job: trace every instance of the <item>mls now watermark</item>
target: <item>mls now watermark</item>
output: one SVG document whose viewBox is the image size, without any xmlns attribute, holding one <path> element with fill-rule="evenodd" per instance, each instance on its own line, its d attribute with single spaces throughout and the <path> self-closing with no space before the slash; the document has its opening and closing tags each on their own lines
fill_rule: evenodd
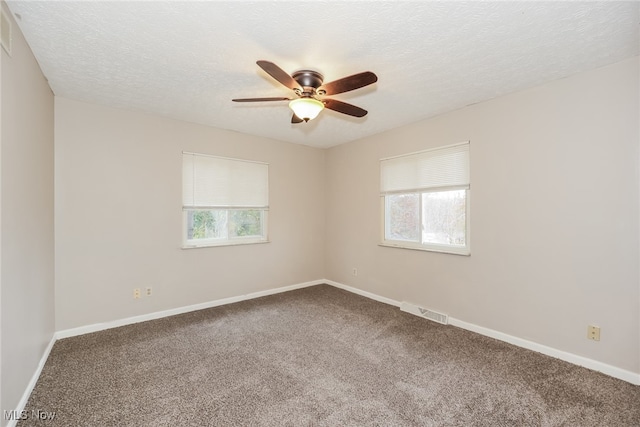
<svg viewBox="0 0 640 427">
<path fill-rule="evenodd" d="M 56 417 L 56 412 L 47 411 L 43 411 L 38 409 L 35 409 L 31 411 L 21 410 L 4 410 L 4 420 L 26 420 L 30 419 L 41 420 L 52 420 Z"/>
</svg>

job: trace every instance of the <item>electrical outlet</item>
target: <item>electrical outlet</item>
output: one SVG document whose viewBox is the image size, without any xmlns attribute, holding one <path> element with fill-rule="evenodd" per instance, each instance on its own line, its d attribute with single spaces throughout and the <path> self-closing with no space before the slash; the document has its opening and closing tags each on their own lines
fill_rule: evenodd
<svg viewBox="0 0 640 427">
<path fill-rule="evenodd" d="M 352 270 L 352 274 L 353 276 L 357 276 L 358 275 L 358 271 L 357 268 L 353 268 Z"/>
<path fill-rule="evenodd" d="M 139 299 L 141 297 L 141 293 L 139 288 L 135 288 L 133 291 L 133 295 L 134 299 Z"/>
<path fill-rule="evenodd" d="M 588 339 L 596 341 L 600 341 L 600 328 L 596 326 L 590 325 L 588 327 L 588 336 L 587 334 Z"/>
<path fill-rule="evenodd" d="M 152 287 L 146 287 L 145 292 L 148 297 L 152 296 Z"/>
</svg>

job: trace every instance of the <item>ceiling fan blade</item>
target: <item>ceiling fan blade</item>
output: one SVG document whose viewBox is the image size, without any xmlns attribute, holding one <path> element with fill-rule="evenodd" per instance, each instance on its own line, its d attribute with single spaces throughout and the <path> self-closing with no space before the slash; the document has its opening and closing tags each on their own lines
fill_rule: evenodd
<svg viewBox="0 0 640 427">
<path fill-rule="evenodd" d="M 360 107 L 340 101 L 333 99 L 325 99 L 321 101 L 325 104 L 326 108 L 345 114 L 352 116 L 359 117 L 364 117 L 368 112 Z"/>
<path fill-rule="evenodd" d="M 377 76 L 372 72 L 368 71 L 353 75 L 321 85 L 318 89 L 319 92 L 324 91 L 324 95 L 332 95 L 346 92 L 367 86 L 377 81 Z"/>
<path fill-rule="evenodd" d="M 290 100 L 290 98 L 282 97 L 268 97 L 264 98 L 248 98 L 236 99 L 232 99 L 232 101 L 237 102 L 255 102 L 276 101 L 281 101 Z"/>
<path fill-rule="evenodd" d="M 290 89 L 294 90 L 297 89 L 302 91 L 302 87 L 290 75 L 273 63 L 268 61 L 260 60 L 256 62 L 258 66 L 259 66 L 272 77 L 279 82 Z"/>
<path fill-rule="evenodd" d="M 294 113 L 292 116 L 291 123 L 296 124 L 296 123 L 300 123 L 304 121 L 305 120 L 301 119 Z"/>
</svg>

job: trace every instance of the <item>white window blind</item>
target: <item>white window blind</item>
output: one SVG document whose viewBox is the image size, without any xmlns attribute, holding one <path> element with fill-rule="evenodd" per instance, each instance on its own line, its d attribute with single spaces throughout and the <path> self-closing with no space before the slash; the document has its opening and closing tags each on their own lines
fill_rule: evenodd
<svg viewBox="0 0 640 427">
<path fill-rule="evenodd" d="M 234 208 L 268 208 L 268 164 L 259 162 L 225 158 L 185 152 L 183 156 L 183 207 L 189 209 Z"/>
<path fill-rule="evenodd" d="M 406 192 L 437 188 L 468 187 L 470 182 L 469 171 L 469 141 L 461 144 L 385 159 L 380 160 L 381 193 Z"/>
</svg>

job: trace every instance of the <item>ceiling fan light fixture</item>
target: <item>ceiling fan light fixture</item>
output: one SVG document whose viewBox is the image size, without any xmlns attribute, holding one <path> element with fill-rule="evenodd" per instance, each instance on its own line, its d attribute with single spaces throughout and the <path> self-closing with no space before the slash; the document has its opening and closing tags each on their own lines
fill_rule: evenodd
<svg viewBox="0 0 640 427">
<path fill-rule="evenodd" d="M 257 102 L 290 100 L 289 106 L 293 113 L 291 124 L 306 122 L 315 118 L 325 108 L 350 116 L 359 118 L 367 115 L 367 111 L 354 105 L 331 98 L 316 99 L 315 96 L 333 95 L 347 92 L 364 87 L 377 82 L 377 77 L 374 73 L 367 71 L 349 76 L 327 83 L 323 83 L 323 76 L 318 72 L 311 70 L 300 70 L 290 75 L 275 64 L 264 60 L 258 60 L 257 65 L 274 79 L 281 84 L 294 92 L 297 98 L 270 97 L 231 99 L 235 102 Z"/>
<path fill-rule="evenodd" d="M 289 104 L 290 109 L 292 110 L 297 117 L 307 122 L 317 117 L 320 112 L 324 109 L 324 104 L 320 101 L 310 97 L 302 97 L 304 98 L 293 99 Z"/>
</svg>

